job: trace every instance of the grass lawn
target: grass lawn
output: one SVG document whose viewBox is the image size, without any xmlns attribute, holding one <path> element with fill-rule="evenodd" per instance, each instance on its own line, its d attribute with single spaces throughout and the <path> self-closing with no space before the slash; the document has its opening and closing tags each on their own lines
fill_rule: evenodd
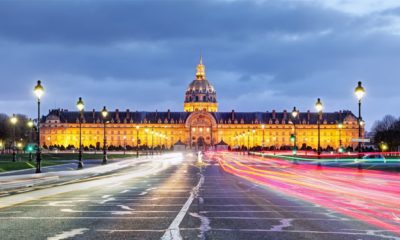
<svg viewBox="0 0 400 240">
<path fill-rule="evenodd" d="M 29 162 L 29 154 L 17 154 L 17 162 L 12 162 L 12 154 L 0 154 L 0 172 L 16 170 L 20 170 L 24 169 L 35 168 L 35 161 L 37 155 L 33 154 L 33 161 Z M 42 167 L 63 164 L 67 163 L 59 160 L 78 160 L 78 153 L 43 153 L 42 156 Z M 137 156 L 134 154 L 109 154 L 108 159 L 124 158 L 133 157 Z M 83 159 L 102 159 L 103 155 L 101 154 L 83 154 Z"/>
</svg>

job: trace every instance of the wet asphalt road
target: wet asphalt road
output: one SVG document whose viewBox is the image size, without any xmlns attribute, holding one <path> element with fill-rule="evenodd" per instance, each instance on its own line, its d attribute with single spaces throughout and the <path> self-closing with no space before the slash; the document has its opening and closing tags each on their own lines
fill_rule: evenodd
<svg viewBox="0 0 400 240">
<path fill-rule="evenodd" d="M 400 239 L 388 232 L 330 211 L 315 205 L 285 196 L 221 171 L 217 165 L 212 164 L 200 170 L 190 160 L 179 165 L 175 165 L 162 172 L 144 177 L 130 179 L 97 187 L 54 195 L 5 208 L 0 209 L 0 239 L 137 239 L 159 239 L 164 236 L 168 239 L 172 239 L 168 229 L 181 213 L 183 218 L 179 225 L 179 233 L 183 239 L 364 239 Z M 199 186 L 198 191 L 193 192 L 193 202 L 188 201 L 195 186 Z M 189 202 L 190 204 L 186 212 L 182 207 Z M 204 182 L 199 183 L 202 174 Z"/>
</svg>

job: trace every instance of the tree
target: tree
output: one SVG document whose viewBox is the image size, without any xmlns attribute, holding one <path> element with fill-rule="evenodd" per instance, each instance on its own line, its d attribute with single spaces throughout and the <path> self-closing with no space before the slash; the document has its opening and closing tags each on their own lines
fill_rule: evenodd
<svg viewBox="0 0 400 240">
<path fill-rule="evenodd" d="M 376 146 L 379 147 L 383 145 L 380 143 L 386 143 L 389 149 L 387 150 L 396 151 L 398 147 L 399 145 L 400 147 L 400 119 L 396 119 L 396 118 L 390 115 L 386 115 L 383 119 L 374 123 L 372 130 L 373 140 Z"/>
</svg>

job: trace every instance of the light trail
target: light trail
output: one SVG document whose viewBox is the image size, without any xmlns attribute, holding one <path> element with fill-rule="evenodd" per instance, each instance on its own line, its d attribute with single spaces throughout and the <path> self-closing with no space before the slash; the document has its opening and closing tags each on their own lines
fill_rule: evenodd
<svg viewBox="0 0 400 240">
<path fill-rule="evenodd" d="M 400 173 L 386 172 L 374 170 L 360 170 L 348 168 L 326 167 L 319 167 L 307 164 L 295 164 L 281 159 L 242 155 L 225 152 L 219 152 L 208 155 L 213 159 L 217 160 L 222 168 L 227 172 L 267 187 L 271 189 L 288 195 L 326 208 L 386 230 L 394 232 L 400 235 Z"/>
</svg>

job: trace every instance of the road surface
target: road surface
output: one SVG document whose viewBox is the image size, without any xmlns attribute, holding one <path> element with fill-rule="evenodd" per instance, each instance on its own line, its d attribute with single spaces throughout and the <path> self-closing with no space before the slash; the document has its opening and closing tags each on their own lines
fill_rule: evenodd
<svg viewBox="0 0 400 240">
<path fill-rule="evenodd" d="M 128 168 L 112 174 L 81 182 L 23 193 L 11 197 L 26 197 L 35 194 L 41 198 L 27 201 L 0 209 L 0 239 L 170 239 L 353 239 L 400 239 L 400 235 L 330 209 L 299 197 L 294 197 L 237 175 L 224 172 L 215 160 L 209 161 L 207 166 L 197 164 L 195 159 L 186 155 L 175 162 L 165 163 L 163 157 L 157 157 L 141 165 Z M 5 202 L 7 198 L 0 198 L 0 202 Z M 52 195 L 56 190 L 58 194 Z M 225 158 L 231 159 L 232 155 Z"/>
</svg>

